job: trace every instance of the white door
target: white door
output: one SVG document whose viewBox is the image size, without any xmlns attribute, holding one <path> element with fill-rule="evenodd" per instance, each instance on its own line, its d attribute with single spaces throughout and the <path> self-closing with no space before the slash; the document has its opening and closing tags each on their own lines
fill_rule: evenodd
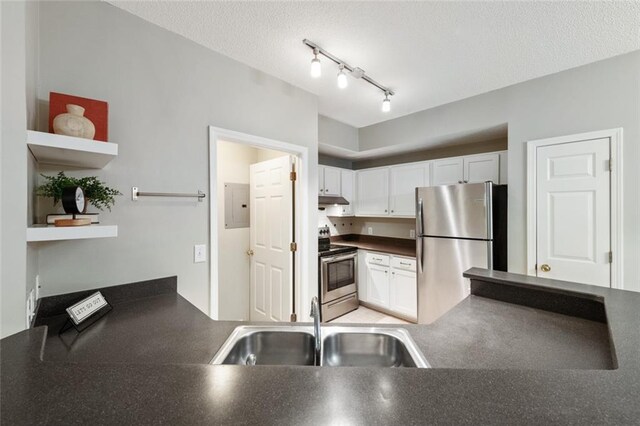
<svg viewBox="0 0 640 426">
<path fill-rule="evenodd" d="M 610 140 L 607 138 L 541 146 L 536 147 L 536 248 L 537 276 L 572 281 L 609 287 L 611 283 L 611 268 L 609 255 L 611 250 L 610 225 Z"/>
<path fill-rule="evenodd" d="M 433 161 L 433 185 L 446 185 L 462 183 L 463 177 L 463 157 L 454 157 L 456 158 L 451 158 Z"/>
<path fill-rule="evenodd" d="M 388 168 L 379 168 L 358 171 L 356 175 L 357 185 L 357 214 L 362 215 L 377 215 L 384 216 L 388 215 L 389 177 Z"/>
<path fill-rule="evenodd" d="M 499 164 L 499 159 L 500 157 L 498 153 L 494 153 L 490 154 L 464 157 L 464 175 L 463 179 L 464 183 L 480 183 L 488 181 L 498 184 L 500 179 Z"/>
<path fill-rule="evenodd" d="M 417 163 L 409 165 L 393 166 L 390 169 L 390 198 L 391 202 L 390 209 L 391 216 L 415 216 L 415 206 L 416 202 L 415 191 L 416 187 L 423 187 L 428 185 L 428 163 Z"/>
<path fill-rule="evenodd" d="M 367 266 L 367 302 L 386 308 L 389 308 L 389 267 L 369 264 Z"/>
<path fill-rule="evenodd" d="M 324 167 L 324 190 L 323 195 L 328 196 L 341 196 L 341 170 L 336 168 L 328 167 Z"/>
<path fill-rule="evenodd" d="M 292 257 L 290 249 L 292 238 L 292 188 L 290 176 L 292 157 L 285 156 L 250 165 L 250 244 L 253 255 L 251 260 L 250 309 L 250 320 L 255 321 L 289 321 L 292 303 Z"/>
<path fill-rule="evenodd" d="M 394 311 L 412 318 L 417 318 L 417 281 L 416 272 L 408 271 L 392 268 L 390 287 L 390 310 Z"/>
</svg>

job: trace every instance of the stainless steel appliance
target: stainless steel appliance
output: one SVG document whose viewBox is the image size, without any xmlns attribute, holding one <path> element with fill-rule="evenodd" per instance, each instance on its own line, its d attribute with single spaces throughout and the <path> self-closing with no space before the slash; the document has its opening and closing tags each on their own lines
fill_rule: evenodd
<svg viewBox="0 0 640 426">
<path fill-rule="evenodd" d="M 428 324 L 433 322 L 470 294 L 469 283 L 462 275 L 464 271 L 472 267 L 502 270 L 506 271 L 507 263 L 507 196 L 506 185 L 495 185 L 490 182 L 484 183 L 436 186 L 416 189 L 417 215 L 416 213 L 417 251 L 418 323 Z"/>
<path fill-rule="evenodd" d="M 321 318 L 324 323 L 356 309 L 359 305 L 357 293 L 357 247 L 331 245 L 329 237 L 329 227 L 320 227 L 319 232 L 319 290 Z"/>
</svg>

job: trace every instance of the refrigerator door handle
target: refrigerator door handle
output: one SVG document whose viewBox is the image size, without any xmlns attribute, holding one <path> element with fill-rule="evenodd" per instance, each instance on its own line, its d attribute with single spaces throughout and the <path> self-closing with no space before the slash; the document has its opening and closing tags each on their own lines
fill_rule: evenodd
<svg viewBox="0 0 640 426">
<path fill-rule="evenodd" d="M 423 212 L 423 202 L 422 198 L 418 198 L 417 209 L 417 221 L 418 227 L 417 231 L 419 237 L 420 236 L 424 235 Z"/>
<path fill-rule="evenodd" d="M 416 240 L 416 252 L 418 263 L 418 273 L 422 273 L 423 269 L 423 258 L 422 239 L 424 227 L 423 222 L 423 202 L 422 198 L 419 198 L 417 204 L 417 234 L 418 238 Z"/>
</svg>

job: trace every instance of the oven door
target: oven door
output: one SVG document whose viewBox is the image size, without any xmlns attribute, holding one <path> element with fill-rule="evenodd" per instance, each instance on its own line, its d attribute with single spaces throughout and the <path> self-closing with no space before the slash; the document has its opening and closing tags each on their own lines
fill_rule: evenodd
<svg viewBox="0 0 640 426">
<path fill-rule="evenodd" d="M 343 254 L 321 258 L 321 286 L 322 296 L 321 303 L 326 303 L 356 292 L 357 286 L 357 252 Z"/>
</svg>

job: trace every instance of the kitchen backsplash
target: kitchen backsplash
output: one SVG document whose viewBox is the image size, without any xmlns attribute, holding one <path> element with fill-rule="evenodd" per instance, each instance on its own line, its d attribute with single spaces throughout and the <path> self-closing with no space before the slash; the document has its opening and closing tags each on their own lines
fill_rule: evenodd
<svg viewBox="0 0 640 426">
<path fill-rule="evenodd" d="M 327 216 L 326 211 L 319 211 L 319 226 L 329 225 L 332 236 L 339 235 L 351 234 L 370 235 L 386 237 L 403 238 L 408 239 L 413 238 L 411 233 L 415 230 L 415 219 L 395 218 L 354 217 L 339 217 Z M 369 234 L 369 228 L 371 228 L 371 234 Z"/>
</svg>

